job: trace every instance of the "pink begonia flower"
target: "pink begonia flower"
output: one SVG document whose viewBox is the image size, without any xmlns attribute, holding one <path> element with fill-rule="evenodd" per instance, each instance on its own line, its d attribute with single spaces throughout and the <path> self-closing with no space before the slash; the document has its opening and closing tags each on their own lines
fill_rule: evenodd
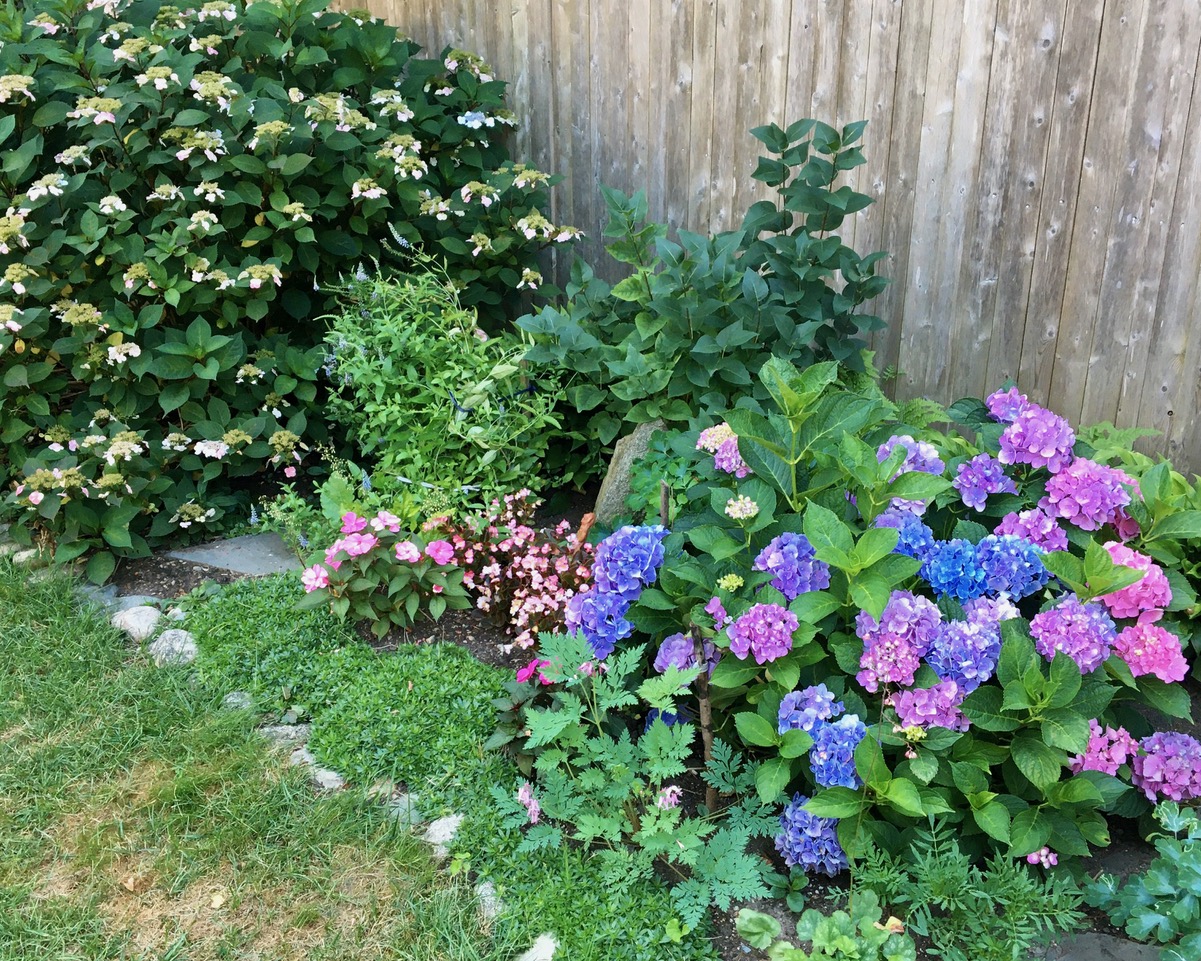
<svg viewBox="0 0 1201 961">
<path fill-rule="evenodd" d="M 386 529 L 393 533 L 398 533 L 400 529 L 400 519 L 395 515 L 382 509 L 370 522 L 372 529 L 378 532 L 381 532 Z"/>
<path fill-rule="evenodd" d="M 44 498 L 43 492 L 39 491 L 32 491 L 29 496 L 29 500 L 32 505 L 36 506 L 40 504 Z"/>
<path fill-rule="evenodd" d="M 431 590 L 433 594 L 439 594 L 443 592 L 444 589 L 441 585 L 435 584 L 431 586 Z"/>
<path fill-rule="evenodd" d="M 436 540 L 429 543 L 426 548 L 426 553 L 436 564 L 443 565 L 449 565 L 454 560 L 454 550 L 452 545 L 448 542 L 444 540 Z"/>
<path fill-rule="evenodd" d="M 331 568 L 336 571 L 340 568 L 342 562 L 337 559 L 337 554 L 344 548 L 344 539 L 338 539 L 329 546 L 325 552 L 325 563 Z"/>
<path fill-rule="evenodd" d="M 1118 636 L 1112 650 L 1126 662 L 1135 677 L 1151 674 L 1168 683 L 1183 681 L 1187 673 L 1188 666 L 1184 656 L 1180 639 L 1174 634 L 1155 624 L 1141 622 L 1124 629 Z"/>
<path fill-rule="evenodd" d="M 302 583 L 307 594 L 316 590 L 326 588 L 330 584 L 328 570 L 323 566 L 319 564 L 315 564 L 303 571 L 302 578 Z"/>
<path fill-rule="evenodd" d="M 1127 587 L 1099 598 L 1115 618 L 1138 617 L 1140 622 L 1157 621 L 1162 615 L 1162 611 L 1171 601 L 1172 595 L 1169 583 L 1162 569 L 1147 556 L 1111 540 L 1104 545 L 1114 563 L 1145 572 L 1140 580 Z"/>
<path fill-rule="evenodd" d="M 341 533 L 348 534 L 360 532 L 366 528 L 368 523 L 367 519 L 360 517 L 354 512 L 349 512 L 341 516 L 342 524 L 340 529 Z"/>
<path fill-rule="evenodd" d="M 412 541 L 405 541 L 395 545 L 395 552 L 397 560 L 410 563 L 415 563 L 419 561 L 422 555 L 420 550 Z"/>
<path fill-rule="evenodd" d="M 367 554 L 379 544 L 379 539 L 373 534 L 352 533 L 343 539 L 342 547 L 350 557 L 357 557 Z"/>
</svg>

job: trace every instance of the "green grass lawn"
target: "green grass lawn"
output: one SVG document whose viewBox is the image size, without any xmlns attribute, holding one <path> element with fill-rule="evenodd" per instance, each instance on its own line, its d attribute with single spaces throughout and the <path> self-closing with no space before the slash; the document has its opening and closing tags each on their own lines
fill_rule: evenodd
<svg viewBox="0 0 1201 961">
<path fill-rule="evenodd" d="M 524 946 L 482 921 L 469 884 L 438 870 L 422 843 L 356 790 L 317 799 L 302 774 L 253 731 L 257 719 L 248 712 L 221 710 L 222 691 L 198 681 L 192 668 L 157 669 L 97 612 L 79 612 L 68 579 L 58 575 L 35 581 L 0 560 L 0 961 L 41 958 L 248 959 L 506 959 Z M 236 625 L 254 637 L 254 624 Z"/>
</svg>

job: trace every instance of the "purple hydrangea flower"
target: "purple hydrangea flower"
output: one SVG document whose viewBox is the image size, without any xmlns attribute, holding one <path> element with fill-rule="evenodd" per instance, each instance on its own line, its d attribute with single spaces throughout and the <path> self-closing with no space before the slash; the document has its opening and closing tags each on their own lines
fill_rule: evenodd
<svg viewBox="0 0 1201 961">
<path fill-rule="evenodd" d="M 1083 674 L 1089 673 L 1101 665 L 1109 656 L 1116 637 L 1116 628 L 1108 613 L 1101 604 L 1094 602 L 1083 604 L 1073 595 L 1069 595 L 1055 606 L 1035 616 L 1030 622 L 1031 633 L 1035 639 L 1036 651 L 1050 662 L 1057 651 L 1062 651 L 1075 661 Z"/>
<path fill-rule="evenodd" d="M 785 532 L 771 540 L 755 559 L 753 563 L 754 570 L 774 573 L 771 586 L 782 592 L 790 603 L 800 594 L 829 587 L 829 566 L 814 556 L 814 548 L 803 534 Z"/>
<path fill-rule="evenodd" d="M 737 618 L 727 631 L 730 641 L 730 652 L 743 661 L 750 652 L 758 664 L 770 662 L 788 653 L 792 646 L 792 635 L 798 628 L 799 622 L 795 614 L 776 604 L 756 604 Z"/>
<path fill-rule="evenodd" d="M 857 746 L 866 735 L 866 727 L 856 714 L 848 714 L 835 721 L 818 723 L 812 733 L 814 742 L 808 754 L 815 782 L 822 787 L 841 786 L 854 789 L 860 786 L 862 782 L 855 770 L 854 753 Z"/>
<path fill-rule="evenodd" d="M 1068 465 L 1073 458 L 1072 449 L 1075 443 L 1074 431 L 1065 419 L 1038 405 L 1028 404 L 1001 435 L 998 459 L 1004 464 L 1027 463 L 1035 467 L 1045 467 L 1052 473 L 1056 473 Z"/>
<path fill-rule="evenodd" d="M 716 630 L 721 631 L 730 620 L 728 615 L 719 597 L 715 596 L 706 604 L 704 610 L 714 618 Z"/>
<path fill-rule="evenodd" d="M 733 438 L 720 445 L 714 455 L 714 465 L 717 469 L 741 479 L 747 477 L 751 472 L 749 467 L 742 459 L 739 451 L 737 438 Z"/>
<path fill-rule="evenodd" d="M 1085 770 L 1095 770 L 1111 775 L 1116 775 L 1120 767 L 1137 753 L 1138 743 L 1123 726 L 1116 729 L 1110 726 L 1102 727 L 1096 719 L 1089 720 L 1090 737 L 1085 753 L 1074 758 L 1070 765 L 1071 773 L 1078 773 Z"/>
<path fill-rule="evenodd" d="M 1021 599 L 1043 588 L 1051 576 L 1041 561 L 1042 550 L 1023 538 L 1012 535 L 988 535 L 977 546 L 977 553 L 980 566 L 984 573 L 988 591 L 1005 593 L 1016 599 Z"/>
<path fill-rule="evenodd" d="M 962 695 L 966 695 L 990 678 L 995 670 L 1001 647 L 1001 636 L 997 628 L 966 621 L 944 622 L 924 658 L 942 680 L 956 682 Z"/>
<path fill-rule="evenodd" d="M 963 605 L 968 622 L 984 627 L 991 627 L 999 629 L 1000 622 L 1020 617 L 1020 612 L 1004 592 L 994 598 L 982 597 L 968 601 Z"/>
<path fill-rule="evenodd" d="M 633 626 L 625 617 L 632 600 L 622 594 L 591 590 L 573 596 L 567 603 L 565 609 L 565 622 L 569 631 L 581 631 L 593 650 L 597 659 L 603 660 L 614 650 L 618 641 L 633 634 Z"/>
<path fill-rule="evenodd" d="M 844 706 L 823 683 L 784 695 L 778 713 L 778 733 L 783 734 L 787 731 L 797 729 L 807 731 L 812 731 L 816 723 L 828 720 L 843 712 Z"/>
<path fill-rule="evenodd" d="M 1015 482 L 1005 474 L 1004 466 L 985 452 L 958 466 L 956 478 L 952 482 L 952 486 L 959 491 L 964 504 L 978 511 L 985 510 L 987 495 L 1001 493 L 1017 494 Z"/>
<path fill-rule="evenodd" d="M 898 542 L 894 552 L 921 560 L 924 560 L 935 542 L 932 530 L 923 522 L 919 516 L 907 510 L 890 507 L 876 517 L 875 527 L 890 527 L 899 531 Z"/>
<path fill-rule="evenodd" d="M 690 634 L 678 633 L 666 637 L 661 643 L 653 663 L 654 669 L 660 673 L 665 673 L 669 667 L 673 666 L 680 670 L 685 670 L 698 666 L 693 638 Z M 710 677 L 720 658 L 720 652 L 710 640 L 706 639 L 702 641 L 702 649 Z"/>
<path fill-rule="evenodd" d="M 1021 537 L 1046 551 L 1065 551 L 1068 547 L 1067 535 L 1054 518 L 1038 507 L 1017 513 L 1008 513 L 994 530 L 997 535 L 1011 535 Z"/>
<path fill-rule="evenodd" d="M 950 596 L 962 602 L 975 598 L 987 592 L 988 587 L 976 546 L 965 539 L 958 538 L 947 541 L 936 542 L 928 553 L 920 574 L 936 593 Z"/>
<path fill-rule="evenodd" d="M 1142 739 L 1139 745 L 1140 751 L 1132 760 L 1132 782 L 1151 802 L 1163 797 L 1180 803 L 1201 798 L 1201 742 L 1186 734 L 1175 732 L 1158 732 Z"/>
<path fill-rule="evenodd" d="M 954 680 L 944 680 L 927 689 L 913 689 L 900 692 L 892 698 L 892 704 L 903 727 L 917 726 L 923 728 L 940 727 L 956 731 L 967 731 L 970 721 L 961 713 L 960 706 L 966 693 Z"/>
<path fill-rule="evenodd" d="M 819 872 L 832 877 L 848 869 L 848 860 L 838 841 L 836 831 L 838 820 L 831 818 L 822 818 L 811 814 L 803 808 L 810 798 L 797 793 L 780 816 L 781 830 L 775 840 L 775 846 L 789 867 L 799 866 L 807 872 Z"/>
<path fill-rule="evenodd" d="M 885 462 L 899 446 L 906 451 L 905 459 L 890 480 L 902 474 L 915 471 L 941 475 L 945 469 L 945 465 L 935 447 L 929 443 L 918 441 L 909 435 L 894 435 L 878 448 L 877 455 L 879 464 Z"/>
<path fill-rule="evenodd" d="M 1003 391 L 998 390 L 989 395 L 985 402 L 993 419 L 1002 423 L 1011 423 L 1017 419 L 1018 415 L 1030 405 L 1026 395 L 1020 393 L 1016 386 Z"/>
<path fill-rule="evenodd" d="M 1094 531 L 1108 524 L 1115 524 L 1119 516 L 1119 511 L 1131 502 L 1131 495 L 1123 485 L 1135 485 L 1134 479 L 1119 469 L 1096 463 L 1088 458 L 1078 457 L 1049 480 L 1046 486 L 1046 496 L 1039 501 L 1039 506 L 1050 515 L 1063 518 L 1083 530 Z"/>
<path fill-rule="evenodd" d="M 927 652 L 940 627 L 942 614 L 930 600 L 905 591 L 894 591 L 878 621 L 865 611 L 861 611 L 856 618 L 856 632 L 865 643 L 860 662 L 861 670 L 855 677 L 868 692 L 876 692 L 880 684 L 912 685 L 915 673 L 920 665 L 919 659 Z"/>
<path fill-rule="evenodd" d="M 660 525 L 624 526 L 600 542 L 595 551 L 592 572 L 594 584 L 599 592 L 631 595 L 636 596 L 642 588 L 655 582 L 658 568 L 662 563 L 664 555 L 662 542 L 669 532 Z"/>
</svg>

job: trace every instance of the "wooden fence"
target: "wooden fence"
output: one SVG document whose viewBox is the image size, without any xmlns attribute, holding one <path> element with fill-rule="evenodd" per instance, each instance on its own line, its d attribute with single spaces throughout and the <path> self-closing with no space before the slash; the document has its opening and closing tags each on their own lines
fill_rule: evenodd
<svg viewBox="0 0 1201 961">
<path fill-rule="evenodd" d="M 598 237 L 605 217 L 597 184 L 649 192 L 652 215 L 676 227 L 705 231 L 732 227 L 761 192 L 749 176 L 759 152 L 748 128 L 811 116 L 839 125 L 866 117 L 865 164 L 849 180 L 877 201 L 842 231 L 856 249 L 889 251 L 882 270 L 894 283 L 873 307 L 889 324 L 876 340 L 880 364 L 899 367 L 898 394 L 946 401 L 986 392 L 1011 376 L 1032 397 L 1080 424 L 1108 421 L 1157 429 L 1164 435 L 1146 446 L 1201 471 L 1201 78 L 1201 7 L 1193 0 L 493 0 L 370 0 L 369 7 L 435 52 L 451 44 L 478 51 L 510 85 L 510 101 L 522 121 L 514 155 L 567 177 L 555 191 L 553 217 Z M 598 240 L 584 253 L 597 260 Z"/>
</svg>

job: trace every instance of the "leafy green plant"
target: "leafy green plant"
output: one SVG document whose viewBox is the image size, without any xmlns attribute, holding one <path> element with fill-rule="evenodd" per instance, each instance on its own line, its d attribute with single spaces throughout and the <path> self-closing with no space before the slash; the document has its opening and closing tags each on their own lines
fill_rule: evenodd
<svg viewBox="0 0 1201 961">
<path fill-rule="evenodd" d="M 916 946 L 894 917 L 884 922 L 879 900 L 872 891 L 855 891 L 850 899 L 847 910 L 836 910 L 827 915 L 815 908 L 809 908 L 801 914 L 796 926 L 796 938 L 811 945 L 807 951 L 781 938 L 782 928 L 778 920 L 769 915 L 744 908 L 736 916 L 736 930 L 751 946 L 767 952 L 772 961 L 916 961 Z"/>
<path fill-rule="evenodd" d="M 327 405 L 328 416 L 345 430 L 365 459 L 372 461 L 371 484 L 385 493 L 406 485 L 418 494 L 427 487 L 440 489 L 444 499 L 486 497 L 522 486 L 538 474 L 551 434 L 560 426 L 553 413 L 562 395 L 552 374 L 530 382 L 520 360 L 527 346 L 513 333 L 490 336 L 479 327 L 475 311 L 463 308 L 448 276 L 429 258 L 417 257 L 413 272 L 397 277 L 378 276 L 341 288 L 340 311 L 330 318 L 325 368 L 334 385 Z"/>
<path fill-rule="evenodd" d="M 534 258 L 541 245 L 568 242 L 578 232 L 551 225 L 541 214 L 548 176 L 508 160 L 498 135 L 515 121 L 503 107 L 503 86 L 478 57 L 454 49 L 430 60 L 385 24 L 329 11 L 320 0 L 221 1 L 187 10 L 140 1 L 37 0 L 0 6 L 0 192 L 10 212 L 0 220 L 0 479 L 25 483 L 5 509 L 56 540 L 60 562 L 99 547 L 88 575 L 101 580 L 113 569 L 112 553 L 141 556 L 164 537 L 220 527 L 239 496 L 229 479 L 271 468 L 293 476 L 307 441 L 320 440 L 315 316 L 327 305 L 319 288 L 378 254 L 387 224 L 408 244 L 428 247 L 443 257 L 468 306 L 499 313 L 506 294 L 540 284 Z"/>
<path fill-rule="evenodd" d="M 675 517 L 687 502 L 688 491 L 699 479 L 692 468 L 693 454 L 686 435 L 656 431 L 651 437 L 646 454 L 634 461 L 630 471 L 630 493 L 626 500 L 626 507 L 638 518 L 652 518 L 660 516 L 664 483 L 667 487 L 669 520 Z"/>
<path fill-rule="evenodd" d="M 761 159 L 753 177 L 777 190 L 778 200 L 754 203 L 738 229 L 709 237 L 681 231 L 678 243 L 667 239 L 666 225 L 646 222 L 647 202 L 641 192 L 631 198 L 602 187 L 610 215 L 607 252 L 634 272 L 612 288 L 579 261 L 573 266 L 566 305 L 519 319 L 518 324 L 538 340 L 527 356 L 530 362 L 577 372 L 567 397 L 579 412 L 592 412 L 588 428 L 606 444 L 621 432 L 623 422 L 686 421 L 699 413 L 725 410 L 742 392 L 765 400 L 755 378 L 767 357 L 778 356 L 803 366 L 827 357 L 860 370 L 863 335 L 883 325 L 878 318 L 859 312 L 862 304 L 878 294 L 887 282 L 874 274 L 882 252 L 860 257 L 835 232 L 847 217 L 871 204 L 870 197 L 835 184 L 841 173 L 865 162 L 857 144 L 866 122 L 853 123 L 840 131 L 814 120 L 800 120 L 784 130 L 774 124 L 751 130 L 772 155 Z"/>
<path fill-rule="evenodd" d="M 1189 961 L 1201 954 L 1201 822 L 1196 811 L 1181 807 L 1174 802 L 1162 802 L 1153 813 L 1165 833 L 1153 836 L 1157 855 L 1146 871 L 1124 879 L 1104 873 L 1084 886 L 1084 898 L 1087 903 L 1104 911 L 1134 939 L 1164 945 L 1160 954 L 1161 961 Z"/>
<path fill-rule="evenodd" d="M 974 864 L 955 841 L 953 831 L 943 822 L 933 821 L 928 829 L 916 829 L 903 853 L 894 855 L 872 845 L 851 874 L 857 890 L 871 890 L 889 910 L 898 912 L 910 930 L 930 939 L 934 955 L 949 961 L 1008 961 L 1029 956 L 1032 949 L 1079 927 L 1083 921 L 1080 890 L 1067 873 L 1053 873 L 1044 879 L 1013 858 L 995 854 L 982 866 Z"/>
</svg>

